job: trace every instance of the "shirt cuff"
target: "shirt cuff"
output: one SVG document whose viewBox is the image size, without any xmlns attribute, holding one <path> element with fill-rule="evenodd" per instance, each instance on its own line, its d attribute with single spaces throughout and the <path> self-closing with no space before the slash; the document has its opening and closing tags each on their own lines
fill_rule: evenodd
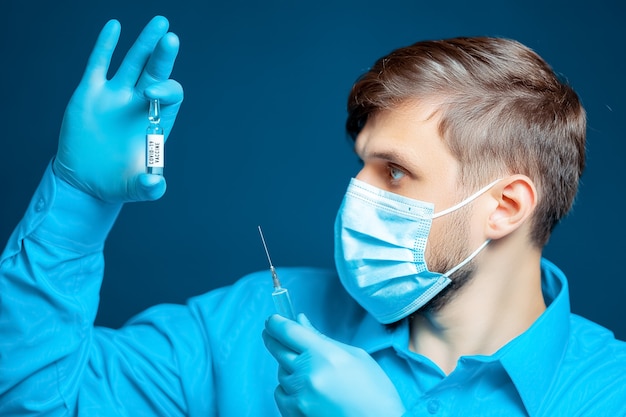
<svg viewBox="0 0 626 417">
<path fill-rule="evenodd" d="M 105 241 L 122 207 L 122 203 L 113 204 L 104 202 L 85 193 L 75 188 L 55 175 L 50 162 L 39 185 L 32 198 L 21 224 L 23 228 L 19 234 L 22 238 L 31 235 L 35 238 L 72 251 L 87 253 L 103 249 Z"/>
</svg>

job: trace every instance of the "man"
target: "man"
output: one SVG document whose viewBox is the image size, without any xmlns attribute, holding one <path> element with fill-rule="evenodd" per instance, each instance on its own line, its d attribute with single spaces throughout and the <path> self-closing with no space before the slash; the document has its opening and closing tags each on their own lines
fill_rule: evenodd
<svg viewBox="0 0 626 417">
<path fill-rule="evenodd" d="M 274 314 L 269 296 L 260 297 L 266 279 L 254 273 L 230 286 L 191 299 L 185 306 L 161 305 L 142 313 L 118 330 L 93 328 L 103 267 L 102 248 L 123 202 L 158 199 L 166 189 L 162 176 L 145 174 L 143 163 L 146 100 L 160 98 L 164 130 L 169 133 L 183 98 L 182 86 L 169 78 L 179 42 L 162 16 L 150 21 L 111 80 L 105 77 L 119 33 L 119 23 L 111 20 L 102 30 L 81 81 L 65 112 L 57 153 L 0 259 L 0 415 L 72 415 L 371 416 L 468 415 L 485 416 L 626 415 L 626 346 L 605 329 L 570 313 L 566 278 L 540 254 L 553 228 L 570 208 L 584 164 L 585 114 L 576 95 L 536 54 L 513 40 L 474 38 L 417 43 L 380 59 L 355 85 L 350 95 L 347 127 L 364 166 L 349 185 L 335 222 L 337 272 L 302 267 L 278 271 L 301 313 L 295 322 Z"/>
</svg>

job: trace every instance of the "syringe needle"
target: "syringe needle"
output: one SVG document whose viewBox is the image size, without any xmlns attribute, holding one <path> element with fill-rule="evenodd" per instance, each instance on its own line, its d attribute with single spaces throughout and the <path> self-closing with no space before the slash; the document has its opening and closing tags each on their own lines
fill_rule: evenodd
<svg viewBox="0 0 626 417">
<path fill-rule="evenodd" d="M 273 267 L 272 263 L 268 250 L 264 237 L 262 230 L 260 225 L 259 224 L 258 228 L 262 241 L 267 258 L 271 268 L 272 267 Z"/>
<path fill-rule="evenodd" d="M 258 228 L 262 241 L 264 248 L 269 264 L 271 273 L 272 273 L 273 284 L 275 289 L 281 288 L 281 285 L 274 267 L 272 263 L 263 233 L 261 228 L 259 224 Z"/>
<path fill-rule="evenodd" d="M 274 291 L 272 292 L 272 296 L 277 312 L 284 317 L 294 320 L 296 320 L 295 314 L 293 308 L 288 290 L 286 288 L 282 288 L 278 276 L 272 263 L 266 243 L 260 225 L 258 228 L 269 263 L 273 281 Z"/>
</svg>

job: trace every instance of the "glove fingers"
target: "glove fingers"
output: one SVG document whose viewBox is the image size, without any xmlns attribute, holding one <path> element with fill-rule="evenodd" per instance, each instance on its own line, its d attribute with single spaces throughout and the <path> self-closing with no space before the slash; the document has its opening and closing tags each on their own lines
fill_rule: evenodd
<svg viewBox="0 0 626 417">
<path fill-rule="evenodd" d="M 297 404 L 297 397 L 291 396 L 285 391 L 280 384 L 275 390 L 274 395 L 275 401 L 277 405 L 282 416 L 287 417 L 305 417 L 304 413 L 301 413 Z"/>
<path fill-rule="evenodd" d="M 276 360 L 280 368 L 282 368 L 285 372 L 290 373 L 294 371 L 294 364 L 299 354 L 290 349 L 284 345 L 278 340 L 270 335 L 267 331 L 263 331 L 262 336 L 267 349 Z"/>
<path fill-rule="evenodd" d="M 135 87 L 144 68 L 159 41 L 167 32 L 169 25 L 168 20 L 162 16 L 156 16 L 146 25 L 133 45 L 124 58 L 117 72 L 112 81 L 128 87 Z"/>
<path fill-rule="evenodd" d="M 166 182 L 164 177 L 159 175 L 144 174 L 142 173 L 129 182 L 129 195 L 131 201 L 151 201 L 156 200 L 163 196 L 166 190 Z"/>
<path fill-rule="evenodd" d="M 304 313 L 299 313 L 297 316 L 297 322 L 301 324 L 306 328 L 311 330 L 318 334 L 322 335 L 321 334 L 312 324 L 308 318 Z"/>
<path fill-rule="evenodd" d="M 273 315 L 266 321 L 266 329 L 271 336 L 275 338 L 281 343 L 297 353 L 301 353 L 309 348 L 314 347 L 318 350 L 325 349 L 324 344 L 328 343 L 327 338 L 320 334 L 317 330 L 306 327 L 301 324 L 277 315 Z"/>
<path fill-rule="evenodd" d="M 292 382 L 290 377 L 292 373 L 286 371 L 283 367 L 279 367 L 277 375 L 279 384 L 282 386 L 285 391 L 292 391 L 288 388 L 292 386 Z M 292 393 L 294 392 L 289 392 Z"/>
<path fill-rule="evenodd" d="M 82 83 L 101 83 L 106 80 L 107 74 L 110 64 L 111 58 L 119 40 L 120 30 L 120 25 L 118 21 L 113 19 L 107 22 L 99 34 L 96 42 L 88 60 L 85 72 L 83 76 Z"/>
<path fill-rule="evenodd" d="M 184 93 L 181 84 L 174 80 L 169 79 L 164 81 L 156 82 L 145 89 L 144 94 L 148 99 L 153 99 L 157 98 L 161 101 L 161 106 L 170 106 L 175 104 L 179 104 L 183 101 Z"/>
<path fill-rule="evenodd" d="M 143 91 L 146 87 L 156 82 L 160 82 L 168 79 L 172 71 L 178 52 L 180 42 L 176 34 L 170 32 L 164 35 L 157 44 L 140 76 L 136 87 L 139 91 Z"/>
</svg>

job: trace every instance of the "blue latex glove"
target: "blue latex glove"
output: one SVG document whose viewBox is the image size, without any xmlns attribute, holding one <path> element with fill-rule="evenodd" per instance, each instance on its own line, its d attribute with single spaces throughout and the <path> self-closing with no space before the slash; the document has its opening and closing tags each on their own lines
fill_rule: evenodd
<svg viewBox="0 0 626 417">
<path fill-rule="evenodd" d="M 263 336 L 266 347 L 279 364 L 278 376 L 279 384 L 275 392 L 275 399 L 281 414 L 285 417 L 305 416 L 334 417 L 350 416 L 359 417 L 398 417 L 404 414 L 405 408 L 392 382 L 371 356 L 361 349 L 332 340 L 314 329 L 304 315 L 299 314 L 298 323 L 275 314 L 267 320 Z"/>
<path fill-rule="evenodd" d="M 174 33 L 168 33 L 169 21 L 161 16 L 155 16 L 145 27 L 123 60 L 114 76 L 107 80 L 107 71 L 120 34 L 120 23 L 115 20 L 108 21 L 101 31 L 89 59 L 83 76 L 66 109 L 61 129 L 57 154 L 53 166 L 55 174 L 76 188 L 104 201 L 115 203 L 158 199 L 164 194 L 166 186 L 163 176 L 145 174 L 145 134 L 148 123 L 147 117 L 149 98 L 159 98 L 161 102 L 161 123 L 167 137 L 171 130 L 183 99 L 183 89 L 179 83 L 169 79 L 179 48 L 179 39 Z"/>
</svg>

